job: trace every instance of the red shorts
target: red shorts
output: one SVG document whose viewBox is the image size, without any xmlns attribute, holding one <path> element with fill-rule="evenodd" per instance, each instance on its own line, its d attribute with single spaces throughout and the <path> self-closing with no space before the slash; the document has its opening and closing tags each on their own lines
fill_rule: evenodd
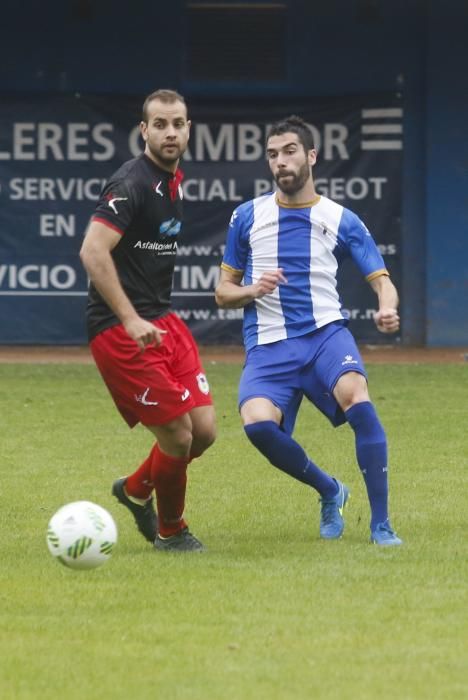
<svg viewBox="0 0 468 700">
<path fill-rule="evenodd" d="M 131 428 L 139 422 L 145 425 L 156 425 L 165 424 L 199 406 L 212 405 L 212 399 L 194 338 L 185 324 L 173 312 L 152 322 L 156 327 L 167 331 L 160 346 L 148 346 L 142 352 L 121 325 L 114 326 L 100 333 L 91 341 L 90 346 L 96 364 L 111 394 L 118 409 Z"/>
</svg>

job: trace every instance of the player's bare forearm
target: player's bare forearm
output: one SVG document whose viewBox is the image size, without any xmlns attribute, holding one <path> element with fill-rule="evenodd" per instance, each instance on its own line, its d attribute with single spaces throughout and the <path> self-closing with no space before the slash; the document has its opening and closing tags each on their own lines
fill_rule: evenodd
<svg viewBox="0 0 468 700">
<path fill-rule="evenodd" d="M 112 258 L 111 251 L 115 244 L 112 232 L 104 226 L 104 232 L 102 225 L 94 226 L 92 224 L 84 240 L 80 253 L 80 257 L 90 279 L 101 296 L 123 325 L 128 334 L 138 345 L 142 350 L 145 346 L 153 343 L 158 345 L 161 341 L 161 331 L 148 321 L 140 317 L 122 287 Z"/>
<path fill-rule="evenodd" d="M 248 285 L 241 286 L 242 274 L 228 271 L 222 270 L 219 284 L 217 286 L 215 294 L 217 304 L 222 308 L 242 308 L 256 299 L 272 293 L 280 283 L 288 283 L 281 269 L 264 272 L 256 283 Z"/>
<path fill-rule="evenodd" d="M 97 249 L 92 245 L 86 245 L 86 240 L 82 248 L 80 255 L 83 264 L 90 279 L 100 294 L 123 324 L 137 316 L 136 311 L 123 290 L 119 281 L 115 266 L 109 251 Z"/>
<path fill-rule="evenodd" d="M 139 316 L 122 288 L 112 259 L 110 255 L 101 254 L 87 258 L 85 254 L 81 256 L 84 265 L 92 282 L 105 301 L 122 323 L 127 333 L 137 344 L 142 351 L 149 344 L 159 345 L 162 341 L 162 334 L 166 332 L 156 328 L 153 324 Z"/>
<path fill-rule="evenodd" d="M 374 317 L 374 320 L 379 331 L 386 333 L 394 333 L 398 331 L 400 326 L 400 319 L 398 313 L 398 306 L 399 302 L 398 293 L 395 287 L 388 276 L 383 275 L 369 282 L 378 296 L 379 308 Z"/>
<path fill-rule="evenodd" d="M 232 282 L 226 281 L 220 282 L 215 291 L 215 297 L 217 305 L 222 308 L 242 308 L 254 300 L 255 296 L 251 286 L 241 286 Z"/>
</svg>

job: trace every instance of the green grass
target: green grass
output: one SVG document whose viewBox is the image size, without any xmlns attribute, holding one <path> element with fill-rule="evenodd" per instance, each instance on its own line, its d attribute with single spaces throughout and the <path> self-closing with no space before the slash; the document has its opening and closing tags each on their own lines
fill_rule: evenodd
<svg viewBox="0 0 468 700">
<path fill-rule="evenodd" d="M 207 367 L 217 407 L 219 436 L 216 446 L 191 466 L 186 513 L 192 529 L 210 549 L 203 555 L 175 556 L 153 551 L 137 532 L 128 513 L 109 496 L 113 479 L 136 468 L 149 451 L 152 436 L 140 427 L 130 432 L 118 415 L 92 365 L 0 365 L 1 448 L 0 519 L 2 535 L 0 577 L 0 699 L 5 700 L 154 700 L 182 700 L 435 699 L 467 698 L 468 595 L 466 500 L 468 464 L 467 425 L 468 366 L 369 366 L 371 391 L 390 440 L 391 519 L 406 545 L 388 552 L 368 544 L 368 508 L 361 476 L 355 464 L 352 434 L 347 426 L 335 430 L 307 404 L 303 406 L 295 435 L 317 462 L 350 485 L 352 493 L 344 539 L 332 543 L 318 540 L 319 508 L 316 495 L 269 466 L 244 438 L 236 410 L 236 388 L 241 366 L 214 364 Z M 119 527 L 119 542 L 110 562 L 95 571 L 73 571 L 59 565 L 48 553 L 45 537 L 48 520 L 60 505 L 79 499 L 93 500 L 111 511 Z"/>
</svg>

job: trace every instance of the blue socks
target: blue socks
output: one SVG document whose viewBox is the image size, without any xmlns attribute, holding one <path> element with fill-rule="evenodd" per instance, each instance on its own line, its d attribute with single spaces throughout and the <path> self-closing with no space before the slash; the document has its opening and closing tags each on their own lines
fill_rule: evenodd
<svg viewBox="0 0 468 700">
<path fill-rule="evenodd" d="M 375 530 L 376 524 L 384 522 L 388 519 L 388 490 L 387 467 L 387 447 L 386 436 L 372 403 L 367 401 L 352 405 L 345 413 L 346 419 L 354 431 L 355 435 L 356 452 L 357 460 L 365 481 L 371 510 L 371 530 Z"/>
<path fill-rule="evenodd" d="M 366 485 L 371 511 L 371 530 L 388 520 L 388 493 L 387 448 L 386 436 L 372 403 L 367 401 L 353 405 L 344 413 L 355 434 L 356 454 L 358 463 Z M 301 482 L 313 487 L 325 499 L 332 498 L 337 492 L 337 485 L 335 480 L 323 471 L 309 459 L 303 448 L 286 433 L 273 421 L 263 421 L 243 426 L 247 436 L 254 446 L 276 467 Z"/>
<path fill-rule="evenodd" d="M 298 480 L 314 488 L 325 499 L 331 498 L 337 494 L 337 485 L 335 480 L 323 471 L 309 459 L 303 448 L 286 433 L 273 421 L 261 421 L 244 426 L 245 433 L 254 446 L 276 467 Z"/>
</svg>

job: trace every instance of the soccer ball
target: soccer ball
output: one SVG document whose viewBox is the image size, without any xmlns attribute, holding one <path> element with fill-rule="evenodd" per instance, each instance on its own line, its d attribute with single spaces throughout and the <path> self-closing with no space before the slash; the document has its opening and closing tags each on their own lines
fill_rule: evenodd
<svg viewBox="0 0 468 700">
<path fill-rule="evenodd" d="M 75 569 L 91 569 L 100 566 L 109 559 L 117 540 L 117 530 L 115 522 L 109 512 L 100 506 L 88 501 L 77 501 L 63 506 L 54 514 L 48 524 L 47 537 L 47 543 L 50 553 L 66 566 Z"/>
</svg>

